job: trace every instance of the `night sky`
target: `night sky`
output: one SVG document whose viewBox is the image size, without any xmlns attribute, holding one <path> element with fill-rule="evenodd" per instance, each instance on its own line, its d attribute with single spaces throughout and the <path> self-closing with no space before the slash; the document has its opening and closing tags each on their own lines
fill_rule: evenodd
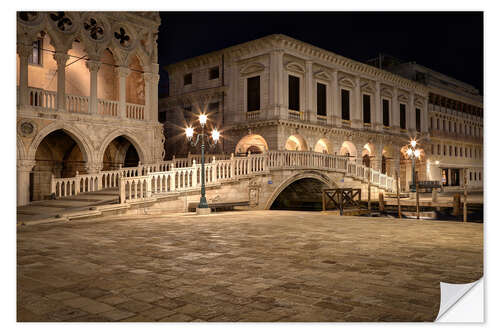
<svg viewBox="0 0 500 333">
<path fill-rule="evenodd" d="M 176 12 L 161 12 L 162 21 L 158 41 L 160 72 L 160 94 L 164 95 L 167 91 L 168 79 L 163 66 L 172 63 L 262 37 L 270 34 L 281 33 L 352 59 L 362 61 L 376 57 L 379 53 L 386 53 L 406 61 L 414 61 L 429 68 L 475 86 L 483 94 L 483 12 L 402 12 L 380 13 L 360 12 L 356 13 L 344 12 Z"/>
</svg>

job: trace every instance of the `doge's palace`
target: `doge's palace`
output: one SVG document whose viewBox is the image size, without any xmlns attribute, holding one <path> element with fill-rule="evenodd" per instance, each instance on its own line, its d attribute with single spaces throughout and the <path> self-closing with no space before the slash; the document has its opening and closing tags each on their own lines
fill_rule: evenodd
<svg viewBox="0 0 500 333">
<path fill-rule="evenodd" d="M 164 156 L 164 141 L 163 128 L 158 121 L 158 71 L 157 34 L 161 16 L 156 12 L 17 12 L 17 206 L 49 197 L 51 178 L 72 177 L 76 174 L 84 174 L 161 161 Z"/>
</svg>

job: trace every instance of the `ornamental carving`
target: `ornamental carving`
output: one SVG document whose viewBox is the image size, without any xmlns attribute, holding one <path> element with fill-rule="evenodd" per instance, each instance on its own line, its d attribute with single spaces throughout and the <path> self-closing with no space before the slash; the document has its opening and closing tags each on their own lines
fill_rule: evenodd
<svg viewBox="0 0 500 333">
<path fill-rule="evenodd" d="M 31 137 L 35 134 L 36 130 L 36 126 L 34 122 L 30 121 L 21 121 L 18 126 L 18 131 L 21 136 L 26 137 Z"/>
<path fill-rule="evenodd" d="M 132 40 L 129 34 L 124 27 L 121 27 L 118 29 L 119 30 L 114 32 L 114 37 L 123 48 L 128 48 L 131 46 L 132 42 Z"/>
<path fill-rule="evenodd" d="M 18 14 L 18 18 L 24 22 L 27 23 L 31 23 L 35 21 L 36 21 L 39 16 L 40 15 L 36 12 L 27 11 L 23 12 L 19 12 Z"/>
<path fill-rule="evenodd" d="M 69 32 L 74 29 L 73 21 L 67 16 L 65 12 L 61 11 L 59 12 L 53 12 L 49 14 L 49 17 L 51 21 L 55 24 L 60 31 L 65 32 Z"/>
<path fill-rule="evenodd" d="M 104 28 L 102 22 L 101 23 L 98 19 L 91 17 L 89 17 L 83 24 L 84 28 L 87 32 L 90 38 L 95 41 L 102 41 L 104 38 Z"/>
</svg>

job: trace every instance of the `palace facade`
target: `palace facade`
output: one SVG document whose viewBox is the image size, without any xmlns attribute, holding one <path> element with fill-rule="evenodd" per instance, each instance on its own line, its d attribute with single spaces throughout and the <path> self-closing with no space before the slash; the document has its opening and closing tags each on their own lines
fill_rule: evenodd
<svg viewBox="0 0 500 333">
<path fill-rule="evenodd" d="M 17 12 L 17 206 L 48 198 L 52 192 L 50 186 L 52 178 L 74 177 L 78 173 L 90 173 L 147 163 L 162 161 L 164 156 L 164 142 L 163 127 L 158 121 L 158 76 L 157 34 L 161 16 L 156 12 Z"/>
<path fill-rule="evenodd" d="M 402 189 L 408 189 L 411 178 L 411 165 L 403 147 L 408 145 L 410 138 L 416 138 L 423 153 L 415 165 L 420 179 L 444 181 L 445 186 L 458 186 L 462 184 L 461 172 L 466 169 L 473 173 L 471 184 L 482 187 L 482 104 L 479 99 L 439 87 L 430 82 L 439 74 L 432 72 L 427 82 L 367 64 L 352 60 L 284 35 L 272 35 L 186 60 L 167 66 L 169 74 L 169 97 L 160 100 L 160 121 L 165 123 L 167 155 L 186 155 L 190 150 L 183 132 L 186 126 L 197 126 L 197 114 L 206 113 L 211 121 L 207 127 L 222 130 L 222 139 L 216 148 L 219 152 L 240 154 L 261 153 L 270 150 L 294 150 L 313 151 L 336 155 L 348 155 L 355 160 L 391 176 L 400 171 Z"/>
</svg>

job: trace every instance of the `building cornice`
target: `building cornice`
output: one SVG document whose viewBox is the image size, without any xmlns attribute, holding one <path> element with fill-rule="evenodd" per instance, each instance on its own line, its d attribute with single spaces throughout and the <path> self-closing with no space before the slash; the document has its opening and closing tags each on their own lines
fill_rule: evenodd
<svg viewBox="0 0 500 333">
<path fill-rule="evenodd" d="M 288 49 L 300 54 L 304 58 L 311 61 L 319 61 L 323 66 L 327 65 L 341 71 L 353 72 L 373 79 L 377 79 L 386 83 L 391 82 L 401 88 L 411 90 L 415 90 L 426 97 L 429 88 L 424 85 L 395 74 L 348 58 L 281 34 L 273 34 L 265 37 L 199 56 L 166 66 L 165 69 L 172 72 L 179 68 L 184 69 L 194 68 L 200 66 L 220 61 L 221 55 L 226 55 L 232 58 L 238 59 L 250 53 L 264 49 L 281 51 L 286 53 Z"/>
</svg>

